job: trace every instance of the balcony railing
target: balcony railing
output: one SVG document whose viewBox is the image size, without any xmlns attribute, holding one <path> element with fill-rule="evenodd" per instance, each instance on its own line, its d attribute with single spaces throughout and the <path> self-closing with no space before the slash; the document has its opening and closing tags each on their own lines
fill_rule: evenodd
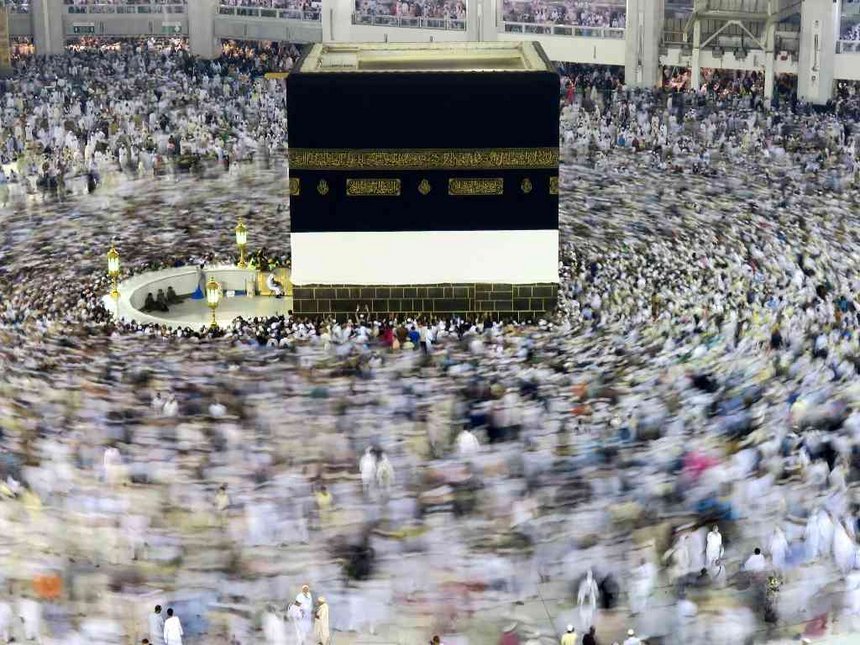
<svg viewBox="0 0 860 645">
<path fill-rule="evenodd" d="M 357 12 L 353 12 L 353 24 L 358 25 L 384 26 L 388 27 L 434 29 L 456 31 L 466 31 L 466 19 L 435 18 L 429 17 L 413 17 L 389 15 L 374 15 Z"/>
<path fill-rule="evenodd" d="M 155 2 L 147 4 L 97 4 L 75 5 L 67 5 L 67 12 L 70 14 L 148 14 L 184 14 L 187 7 L 183 4 L 160 4 Z"/>
<path fill-rule="evenodd" d="M 625 39 L 625 28 L 599 27 L 591 27 L 545 23 L 524 23 L 503 21 L 504 32 L 514 33 L 576 37 L 587 37 L 617 39 Z"/>
<path fill-rule="evenodd" d="M 837 46 L 836 53 L 860 53 L 860 41 L 852 40 L 841 40 L 837 42 Z"/>
<path fill-rule="evenodd" d="M 288 20 L 315 21 L 317 22 L 321 20 L 321 11 L 318 9 L 309 10 L 293 9 L 281 9 L 257 7 L 246 7 L 221 5 L 218 12 L 222 15 L 259 18 L 270 18 Z"/>
</svg>

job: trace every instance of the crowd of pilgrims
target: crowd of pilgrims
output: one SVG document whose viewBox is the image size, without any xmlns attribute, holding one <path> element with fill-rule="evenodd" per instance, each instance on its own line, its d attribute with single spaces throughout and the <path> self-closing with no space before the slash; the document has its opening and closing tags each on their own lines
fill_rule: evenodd
<svg viewBox="0 0 860 645">
<path fill-rule="evenodd" d="M 396 16 L 406 18 L 413 18 L 418 17 L 457 20 L 466 20 L 466 3 L 459 0 L 415 0 L 411 2 L 394 0 L 356 0 L 355 7 L 357 13 L 364 16 Z"/>
<path fill-rule="evenodd" d="M 827 106 L 816 108 L 793 99 L 768 105 L 753 92 L 630 90 L 601 69 L 564 70 L 582 81 L 571 94 L 561 82 L 560 307 L 539 320 L 494 320 L 478 311 L 440 320 L 421 312 L 400 318 L 362 308 L 348 319 L 238 319 L 224 329 L 168 329 L 115 320 L 103 304 L 105 251 L 113 242 L 122 255 L 123 276 L 184 263 L 233 261 L 232 227 L 244 216 L 251 243 L 271 256 L 289 257 L 286 161 L 276 154 L 285 137 L 282 93 L 262 79 L 248 52 L 207 64 L 179 49 L 138 43 L 109 51 L 76 51 L 57 58 L 16 61 L 16 75 L 3 86 L 3 125 L 7 162 L 98 170 L 101 183 L 63 196 L 15 190 L 5 196 L 0 241 L 0 638 L 40 635 L 44 644 L 141 642 L 153 604 L 176 609 L 188 643 L 285 644 L 297 633 L 286 621 L 305 619 L 290 601 L 303 584 L 326 599 L 338 644 L 367 633 L 401 643 L 554 643 L 569 627 L 582 635 L 595 625 L 597 641 L 679 643 L 784 642 L 860 631 L 857 486 L 860 463 L 860 246 L 857 95 L 849 85 Z M 178 161 L 187 149 L 212 161 L 190 176 Z M 143 162 L 144 153 L 168 158 L 163 172 Z"/>
<path fill-rule="evenodd" d="M 172 161 L 187 169 L 209 160 L 227 164 L 257 156 L 272 157 L 284 154 L 286 138 L 285 93 L 283 85 L 262 76 L 268 71 L 290 69 L 299 52 L 293 47 L 271 47 L 264 50 L 241 43 L 226 43 L 222 57 L 211 62 L 193 59 L 182 40 L 167 44 L 145 41 L 103 43 L 83 41 L 58 57 L 23 56 L 17 60 L 13 77 L 0 81 L 0 160 L 3 166 L 0 183 L 21 183 L 42 189 L 63 190 L 67 182 L 76 178 L 96 186 L 103 172 L 118 167 L 130 172 L 162 173 Z"/>
<path fill-rule="evenodd" d="M 220 0 L 219 5 L 224 6 L 250 8 L 275 9 L 289 9 L 310 11 L 313 9 L 319 10 L 321 3 L 317 1 L 301 0 Z"/>
<path fill-rule="evenodd" d="M 150 5 L 183 5 L 187 4 L 187 0 L 64 0 L 64 5 L 76 6 L 99 5 L 127 5 L 131 6 Z"/>
<path fill-rule="evenodd" d="M 601 27 L 624 28 L 626 24 L 626 8 L 624 4 L 602 3 L 585 0 L 572 0 L 551 2 L 543 0 L 504 0 L 502 7 L 504 21 L 589 27 Z"/>
</svg>

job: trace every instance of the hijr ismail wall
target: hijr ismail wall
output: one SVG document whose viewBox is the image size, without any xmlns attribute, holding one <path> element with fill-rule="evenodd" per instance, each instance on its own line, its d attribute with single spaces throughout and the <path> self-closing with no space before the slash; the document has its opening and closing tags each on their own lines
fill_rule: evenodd
<svg viewBox="0 0 860 645">
<path fill-rule="evenodd" d="M 347 313 L 366 306 L 376 313 L 458 314 L 494 312 L 533 318 L 555 308 L 558 272 L 558 79 L 539 47 L 528 43 L 316 45 L 309 49 L 287 80 L 290 151 L 290 198 L 294 307 L 297 314 Z"/>
</svg>

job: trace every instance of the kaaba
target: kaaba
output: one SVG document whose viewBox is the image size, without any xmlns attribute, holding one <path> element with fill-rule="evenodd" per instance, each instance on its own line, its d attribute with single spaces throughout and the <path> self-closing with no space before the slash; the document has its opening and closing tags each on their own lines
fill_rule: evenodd
<svg viewBox="0 0 860 645">
<path fill-rule="evenodd" d="M 558 161 L 559 79 L 538 43 L 500 43 L 433 43 L 315 44 L 304 53 L 288 77 L 289 179 L 294 310 L 297 315 L 341 315 L 367 309 L 376 314 L 443 316 L 476 314 L 523 319 L 540 317 L 556 308 L 558 273 Z"/>
</svg>

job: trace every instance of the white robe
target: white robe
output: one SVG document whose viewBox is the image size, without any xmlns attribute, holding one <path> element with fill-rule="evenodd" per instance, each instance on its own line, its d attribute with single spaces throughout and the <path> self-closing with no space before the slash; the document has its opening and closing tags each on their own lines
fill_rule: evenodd
<svg viewBox="0 0 860 645">
<path fill-rule="evenodd" d="M 13 611 L 10 605 L 4 602 L 0 602 L 0 639 L 4 642 L 8 642 L 10 638 L 13 618 Z"/>
<path fill-rule="evenodd" d="M 860 571 L 856 571 L 846 576 L 846 588 L 843 601 L 846 623 L 846 627 L 851 630 L 856 631 L 860 626 Z"/>
<path fill-rule="evenodd" d="M 462 457 L 468 457 L 478 453 L 480 446 L 478 440 L 472 432 L 465 430 L 457 436 L 457 444 L 458 454 Z"/>
<path fill-rule="evenodd" d="M 286 626 L 279 616 L 272 612 L 268 612 L 264 615 L 263 622 L 263 630 L 267 645 L 287 645 L 287 633 Z"/>
<path fill-rule="evenodd" d="M 373 454 L 367 452 L 361 457 L 359 465 L 363 487 L 366 493 L 374 484 L 376 477 L 376 459 Z"/>
<path fill-rule="evenodd" d="M 634 569 L 631 583 L 631 587 L 629 591 L 630 597 L 630 606 L 632 614 L 638 614 L 643 612 L 647 609 L 649 600 L 655 586 L 657 578 L 657 567 L 652 563 L 647 561 Z"/>
<path fill-rule="evenodd" d="M 41 631 L 41 606 L 37 601 L 30 599 L 21 599 L 19 602 L 19 615 L 23 622 L 24 640 L 39 640 Z"/>
<path fill-rule="evenodd" d="M 744 571 L 751 572 L 761 572 L 765 570 L 767 565 L 765 557 L 761 554 L 752 554 L 746 561 L 743 567 Z"/>
<path fill-rule="evenodd" d="M 784 533 L 779 527 L 776 527 L 771 537 L 768 548 L 774 568 L 778 571 L 784 571 L 786 558 L 788 550 L 788 543 Z"/>
<path fill-rule="evenodd" d="M 288 611 L 288 620 L 292 623 L 294 632 L 294 641 L 295 645 L 305 645 L 307 637 L 306 622 L 305 624 L 302 610 L 297 605 L 291 605 Z"/>
<path fill-rule="evenodd" d="M 722 535 L 717 531 L 710 531 L 707 536 L 707 544 L 706 551 L 707 567 L 714 567 L 716 560 L 722 557 L 723 550 L 722 547 Z"/>
<path fill-rule="evenodd" d="M 172 616 L 165 621 L 164 630 L 164 639 L 166 645 L 182 645 L 182 637 L 184 633 L 179 618 L 176 616 Z"/>
<path fill-rule="evenodd" d="M 686 534 L 678 538 L 674 546 L 667 553 L 663 558 L 672 557 L 672 563 L 670 571 L 670 576 L 672 580 L 676 580 L 690 571 L 690 557 L 688 540 Z"/>
<path fill-rule="evenodd" d="M 149 639 L 152 645 L 164 645 L 163 632 L 164 634 L 164 615 L 160 613 L 151 612 L 148 617 L 149 633 Z"/>
<path fill-rule="evenodd" d="M 307 596 L 300 592 L 295 598 L 296 602 L 300 602 L 301 604 L 302 617 L 301 624 L 306 636 L 313 630 L 313 621 L 314 605 L 312 595 L 307 595 Z"/>
<path fill-rule="evenodd" d="M 834 524 L 829 514 L 825 510 L 820 510 L 818 513 L 817 523 L 820 540 L 820 549 L 822 554 L 827 553 L 832 548 L 834 533 Z"/>
<path fill-rule="evenodd" d="M 706 565 L 705 557 L 706 547 L 706 537 L 705 528 L 700 529 L 689 534 L 687 551 L 689 555 L 689 561 L 688 570 L 696 572 L 701 571 Z"/>
<path fill-rule="evenodd" d="M 379 461 L 377 468 L 376 475 L 377 484 L 382 492 L 387 493 L 394 481 L 394 470 L 390 460 L 384 455 Z"/>
<path fill-rule="evenodd" d="M 834 561 L 838 569 L 845 575 L 854 568 L 856 547 L 854 543 L 841 523 L 836 523 L 834 531 L 833 545 L 832 549 Z"/>
<path fill-rule="evenodd" d="M 598 587 L 592 576 L 588 575 L 580 585 L 578 593 L 578 600 L 580 617 L 586 627 L 591 626 L 597 603 Z"/>
<path fill-rule="evenodd" d="M 813 514 L 808 520 L 804 530 L 804 540 L 807 560 L 812 561 L 817 560 L 821 551 L 821 542 L 817 519 L 817 515 Z"/>
</svg>

